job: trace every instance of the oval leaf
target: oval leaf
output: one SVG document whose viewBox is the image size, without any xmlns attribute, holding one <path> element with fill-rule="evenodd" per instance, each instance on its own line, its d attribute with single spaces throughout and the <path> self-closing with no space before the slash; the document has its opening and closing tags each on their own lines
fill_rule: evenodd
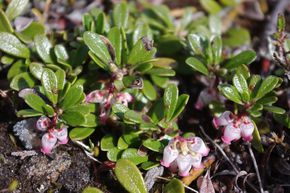
<svg viewBox="0 0 290 193">
<path fill-rule="evenodd" d="M 195 70 L 205 75 L 209 75 L 207 74 L 209 73 L 207 67 L 200 61 L 196 58 L 195 57 L 191 57 L 187 59 L 186 62 L 187 64 Z"/>
<path fill-rule="evenodd" d="M 72 129 L 69 133 L 69 135 L 70 139 L 74 141 L 78 140 L 82 140 L 85 139 L 91 135 L 95 130 L 95 128 L 94 128 L 79 127 Z"/>
</svg>

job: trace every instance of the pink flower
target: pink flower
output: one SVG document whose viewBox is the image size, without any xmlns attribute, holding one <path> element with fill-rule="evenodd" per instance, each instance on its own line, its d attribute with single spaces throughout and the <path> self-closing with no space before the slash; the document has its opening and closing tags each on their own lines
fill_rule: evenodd
<svg viewBox="0 0 290 193">
<path fill-rule="evenodd" d="M 67 143 L 69 139 L 68 138 L 68 133 L 67 129 L 68 127 L 66 126 L 64 126 L 59 129 L 54 129 L 53 132 L 55 136 L 58 140 L 59 142 L 57 143 L 61 144 L 65 144 Z"/>
<path fill-rule="evenodd" d="M 50 127 L 51 121 L 48 117 L 44 116 L 42 116 L 37 120 L 36 124 L 36 128 L 41 131 L 45 131 Z"/>
<path fill-rule="evenodd" d="M 42 138 L 41 143 L 42 141 L 42 146 L 41 151 L 45 154 L 50 154 L 57 141 L 57 139 L 54 135 L 50 133 L 47 133 L 43 135 Z"/>
<path fill-rule="evenodd" d="M 240 139 L 241 138 L 245 141 L 251 141 L 253 137 L 252 136 L 254 129 L 254 125 L 249 117 L 244 115 L 239 117 L 234 116 L 230 111 L 226 111 L 219 117 L 215 117 L 213 120 L 213 125 L 217 128 L 222 127 L 223 134 L 222 138 L 223 142 L 227 144 L 231 144 L 232 141 L 236 141 Z"/>
<path fill-rule="evenodd" d="M 180 176 L 185 176 L 189 175 L 189 172 L 192 167 L 194 168 L 198 168 L 202 167 L 201 160 L 202 162 L 202 157 L 208 155 L 209 151 L 209 149 L 205 144 L 201 138 L 197 137 L 187 138 L 177 137 L 173 139 L 172 139 L 169 143 L 164 149 L 163 154 L 163 158 L 161 161 L 161 165 L 166 166 L 164 167 L 169 167 L 172 172 L 178 172 Z"/>
<path fill-rule="evenodd" d="M 108 96 L 109 92 L 108 90 L 96 90 L 94 91 L 93 91 L 86 96 L 86 102 L 91 103 L 105 103 L 106 101 L 106 97 Z"/>
</svg>

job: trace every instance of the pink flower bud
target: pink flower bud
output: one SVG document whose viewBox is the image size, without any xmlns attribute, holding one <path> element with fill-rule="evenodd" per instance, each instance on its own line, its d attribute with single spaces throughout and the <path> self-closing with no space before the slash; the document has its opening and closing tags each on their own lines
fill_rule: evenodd
<svg viewBox="0 0 290 193">
<path fill-rule="evenodd" d="M 50 127 L 51 121 L 48 117 L 44 116 L 42 116 L 37 120 L 36 124 L 36 128 L 41 131 L 45 131 Z"/>
<path fill-rule="evenodd" d="M 106 95 L 108 95 L 108 90 L 97 90 L 93 91 L 86 96 L 86 102 L 91 103 L 104 103 L 106 99 Z"/>
<path fill-rule="evenodd" d="M 164 148 L 163 155 L 163 159 L 161 161 L 161 165 L 163 165 L 165 167 L 169 167 L 172 162 L 177 158 L 179 153 L 177 149 L 173 149 L 170 144 L 168 145 Z"/>
<path fill-rule="evenodd" d="M 128 103 L 133 101 L 133 99 L 132 95 L 126 92 L 122 93 L 118 93 L 116 97 L 116 101 L 119 103 L 121 103 L 125 105 L 126 106 L 128 106 Z"/>
<path fill-rule="evenodd" d="M 226 111 L 219 117 L 215 117 L 213 120 L 213 124 L 215 127 L 216 128 L 220 127 L 221 126 L 225 126 L 232 122 L 233 120 L 233 115 L 230 111 Z"/>
<path fill-rule="evenodd" d="M 54 132 L 53 132 L 56 137 L 59 141 L 58 143 L 61 144 L 66 144 L 68 141 L 68 132 L 67 128 L 68 128 L 67 126 L 63 126 L 63 127 L 57 130 L 55 128 Z"/>
<path fill-rule="evenodd" d="M 192 157 L 193 159 L 192 155 L 189 154 L 185 155 L 180 154 L 177 158 L 176 160 L 179 171 L 179 175 L 182 176 L 188 176 L 189 174 L 189 172 L 192 166 Z"/>
<path fill-rule="evenodd" d="M 254 125 L 250 119 L 249 117 L 245 116 L 241 118 L 241 123 L 240 127 L 241 131 L 241 135 L 244 141 L 251 141 L 253 137 L 252 135 L 254 130 Z"/>
<path fill-rule="evenodd" d="M 42 138 L 41 143 L 42 141 L 42 146 L 41 151 L 45 154 L 50 154 L 57 141 L 57 138 L 53 135 L 51 133 L 47 133 L 43 135 Z"/>
<path fill-rule="evenodd" d="M 201 154 L 197 154 L 193 156 L 192 159 L 192 165 L 193 167 L 198 169 L 202 167 L 203 167 L 203 165 L 201 161 L 202 161 L 202 155 Z"/>
<path fill-rule="evenodd" d="M 203 156 L 207 156 L 210 150 L 209 149 L 205 144 L 203 140 L 199 137 L 194 137 L 192 142 L 189 142 L 188 145 L 189 149 L 194 152 L 197 153 L 201 154 Z"/>
<path fill-rule="evenodd" d="M 222 139 L 224 143 L 229 144 L 231 144 L 231 141 L 237 140 L 241 138 L 241 130 L 238 126 L 233 123 L 228 124 L 225 128 L 224 127 L 223 135 Z"/>
</svg>

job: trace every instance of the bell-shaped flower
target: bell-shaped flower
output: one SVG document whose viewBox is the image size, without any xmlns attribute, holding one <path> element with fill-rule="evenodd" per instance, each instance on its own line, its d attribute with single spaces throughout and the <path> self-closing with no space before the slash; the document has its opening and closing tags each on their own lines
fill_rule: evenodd
<svg viewBox="0 0 290 193">
<path fill-rule="evenodd" d="M 252 135 L 254 130 L 254 125 L 250 119 L 249 117 L 245 116 L 244 115 L 241 119 L 241 125 L 240 123 L 241 133 L 241 137 L 242 137 L 244 141 L 251 141 L 253 137 Z"/>
<path fill-rule="evenodd" d="M 68 138 L 68 132 L 67 128 L 68 128 L 67 126 L 63 126 L 59 129 L 54 129 L 53 134 L 54 132 L 55 137 L 58 139 L 58 143 L 61 144 L 65 144 L 67 143 L 69 139 Z"/>
<path fill-rule="evenodd" d="M 180 176 L 188 176 L 189 174 L 189 172 L 192 166 L 192 162 L 193 158 L 192 155 L 188 154 L 184 155 L 183 154 L 179 154 L 179 155 L 176 160 L 176 161 L 178 168 L 179 172 L 178 172 Z"/>
<path fill-rule="evenodd" d="M 42 136 L 42 141 L 41 139 L 42 146 L 41 151 L 45 154 L 50 154 L 55 145 L 57 141 L 57 140 L 56 136 L 50 133 L 47 133 Z"/>
<path fill-rule="evenodd" d="M 199 137 L 194 137 L 194 138 L 191 143 L 190 141 L 188 144 L 188 148 L 193 152 L 201 154 L 203 156 L 207 156 L 210 150 L 209 149 L 205 144 L 203 140 Z"/>
<path fill-rule="evenodd" d="M 218 117 L 214 117 L 213 122 L 213 126 L 214 124 L 215 128 L 217 128 L 221 126 L 225 126 L 232 122 L 233 120 L 233 115 L 230 111 L 226 111 L 223 113 Z"/>
<path fill-rule="evenodd" d="M 172 162 L 177 158 L 179 154 L 178 150 L 171 146 L 172 145 L 168 145 L 164 148 L 163 155 L 163 159 L 161 161 L 161 165 L 163 165 L 165 167 L 169 167 Z"/>
<path fill-rule="evenodd" d="M 36 128 L 41 131 L 45 131 L 49 128 L 51 124 L 51 120 L 47 117 L 46 116 L 42 116 L 37 120 L 36 124 Z"/>
<path fill-rule="evenodd" d="M 202 160 L 202 155 L 200 154 L 196 154 L 192 156 L 192 166 L 195 168 L 199 168 L 203 167 Z"/>
<path fill-rule="evenodd" d="M 94 91 L 93 91 L 86 96 L 86 102 L 91 103 L 105 103 L 106 101 L 107 96 L 109 93 L 109 91 L 107 90 L 96 90 Z"/>
<path fill-rule="evenodd" d="M 223 142 L 227 144 L 231 144 L 231 141 L 235 141 L 240 139 L 241 137 L 241 128 L 234 124 L 235 123 L 231 123 L 227 125 L 224 129 L 222 138 Z"/>
</svg>

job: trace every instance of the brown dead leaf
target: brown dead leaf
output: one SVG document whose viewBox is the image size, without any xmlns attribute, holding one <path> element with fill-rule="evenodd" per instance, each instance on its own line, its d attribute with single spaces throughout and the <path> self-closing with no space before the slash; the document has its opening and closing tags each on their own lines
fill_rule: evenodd
<svg viewBox="0 0 290 193">
<path fill-rule="evenodd" d="M 215 192 L 212 181 L 211 182 L 210 174 L 210 170 L 207 170 L 207 171 L 202 181 L 200 188 L 200 193 L 215 193 Z"/>
</svg>

